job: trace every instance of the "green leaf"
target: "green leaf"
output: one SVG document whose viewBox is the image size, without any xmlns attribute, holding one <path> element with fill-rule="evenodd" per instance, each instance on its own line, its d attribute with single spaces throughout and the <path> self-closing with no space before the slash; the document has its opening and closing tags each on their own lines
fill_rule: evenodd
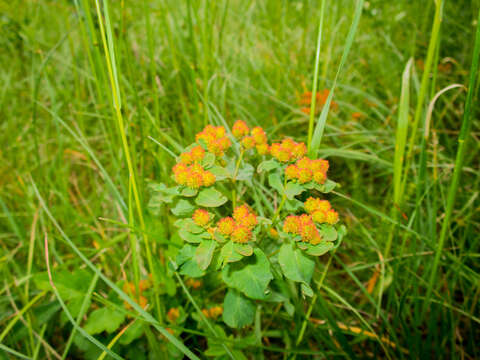
<svg viewBox="0 0 480 360">
<path fill-rule="evenodd" d="M 283 194 L 284 190 L 283 183 L 282 185 L 281 179 L 278 173 L 273 173 L 268 176 L 269 183 L 271 187 L 275 189 L 278 193 Z"/>
<path fill-rule="evenodd" d="M 253 178 L 254 169 L 253 166 L 247 163 L 244 167 L 239 169 L 235 179 L 239 181 L 243 181 L 250 180 Z"/>
<path fill-rule="evenodd" d="M 205 237 L 209 236 L 209 234 L 205 232 L 197 234 L 192 233 L 187 230 L 188 229 L 182 228 L 178 231 L 179 236 L 184 240 L 190 243 L 200 243 Z"/>
<path fill-rule="evenodd" d="M 197 261 L 195 259 L 195 255 L 197 247 L 193 246 L 189 244 L 185 244 L 179 252 L 176 258 L 176 264 L 181 267 L 179 274 L 186 275 L 192 277 L 200 277 L 205 274 L 203 270 L 199 268 Z"/>
<path fill-rule="evenodd" d="M 174 215 L 179 217 L 186 216 L 192 214 L 195 208 L 189 201 L 184 199 L 180 199 L 176 204 L 175 207 L 171 209 L 171 211 Z"/>
<path fill-rule="evenodd" d="M 215 165 L 208 169 L 208 171 L 209 171 L 215 175 L 216 179 L 216 181 L 220 181 L 230 177 L 230 174 L 226 168 L 216 165 Z"/>
<path fill-rule="evenodd" d="M 53 277 L 53 280 L 58 291 L 65 301 L 83 298 L 88 289 L 90 283 L 93 277 L 92 273 L 84 269 L 78 269 L 73 272 L 66 270 L 56 271 Z M 34 275 L 33 279 L 38 289 L 43 290 L 51 291 L 51 287 L 48 275 L 45 271 L 44 273 L 38 273 Z"/>
<path fill-rule="evenodd" d="M 260 163 L 257 168 L 257 172 L 260 173 L 264 172 L 265 171 L 267 172 L 277 168 L 280 166 L 280 163 L 273 159 L 269 159 L 271 160 L 266 160 Z"/>
<path fill-rule="evenodd" d="M 296 182 L 288 182 L 285 188 L 285 193 L 287 197 L 289 200 L 293 200 L 295 196 L 300 195 L 305 189 L 303 186 Z"/>
<path fill-rule="evenodd" d="M 148 187 L 152 194 L 152 199 L 154 199 L 154 202 L 159 202 L 172 203 L 174 198 L 179 194 L 179 186 L 177 186 L 169 188 L 163 183 L 158 184 L 152 183 L 147 186 Z"/>
<path fill-rule="evenodd" d="M 226 265 L 222 271 L 222 278 L 227 285 L 240 291 L 248 297 L 255 299 L 264 299 L 268 284 L 273 278 L 268 260 L 262 250 L 256 248 L 254 251 L 254 256 L 246 257 L 240 262 Z"/>
<path fill-rule="evenodd" d="M 212 240 L 203 240 L 197 248 L 195 252 L 195 256 L 194 257 L 198 265 L 201 270 L 206 270 L 210 264 L 213 256 L 214 251 L 216 247 L 216 241 Z"/>
<path fill-rule="evenodd" d="M 84 330 L 92 335 L 100 333 L 104 331 L 108 333 L 112 333 L 118 329 L 125 319 L 125 314 L 116 310 L 111 307 L 104 307 L 93 311 L 88 317 L 87 323 L 85 325 Z"/>
<path fill-rule="evenodd" d="M 255 307 L 253 303 L 236 290 L 229 289 L 225 297 L 223 307 L 223 313 L 222 317 L 224 322 L 229 326 L 233 328 L 240 328 L 252 324 L 254 320 L 255 314 Z"/>
<path fill-rule="evenodd" d="M 226 263 L 232 262 L 236 262 L 242 259 L 244 257 L 243 256 L 235 251 L 234 243 L 232 241 L 228 241 L 222 248 L 220 252 L 220 259 L 219 259 L 222 263 L 224 267 Z"/>
<path fill-rule="evenodd" d="M 312 183 L 313 188 L 323 193 L 328 193 L 332 191 L 337 185 L 337 183 L 332 181 L 332 180 L 327 179 L 324 184 L 322 184 Z"/>
<path fill-rule="evenodd" d="M 303 295 L 306 296 L 312 297 L 314 294 L 313 290 L 308 284 L 304 283 L 302 283 L 301 286 L 301 290 Z"/>
<path fill-rule="evenodd" d="M 240 254 L 244 256 L 251 256 L 253 253 L 253 248 L 252 246 L 247 244 L 243 244 L 235 243 L 234 246 L 235 251 Z"/>
<path fill-rule="evenodd" d="M 301 250 L 297 248 L 291 243 L 284 243 L 281 247 L 279 253 L 278 260 L 282 270 L 283 274 L 289 279 L 293 281 L 309 283 L 312 277 L 315 264 L 313 260 L 304 255 Z"/>
<path fill-rule="evenodd" d="M 144 322 L 142 321 L 137 320 L 125 331 L 121 338 L 120 337 L 119 343 L 123 345 L 128 345 L 135 340 L 139 338 L 143 335 L 145 328 Z"/>
<path fill-rule="evenodd" d="M 289 200 L 287 200 L 284 205 L 284 209 L 287 211 L 291 212 L 295 212 L 304 207 L 303 202 L 300 201 L 294 198 L 295 199 Z"/>
<path fill-rule="evenodd" d="M 308 244 L 306 244 L 306 253 L 312 256 L 320 256 L 328 252 L 329 251 L 334 248 L 334 242 L 323 241 L 316 245 Z"/>
<path fill-rule="evenodd" d="M 188 188 L 190 187 L 184 187 L 181 192 L 181 195 L 187 197 L 192 197 L 197 195 L 198 191 L 198 189 Z"/>
<path fill-rule="evenodd" d="M 222 193 L 217 190 L 213 188 L 206 188 L 202 190 L 201 190 L 198 196 L 195 201 L 197 205 L 204 207 L 218 207 L 224 204 L 228 200 Z"/>
<path fill-rule="evenodd" d="M 180 229 L 183 229 L 190 233 L 197 234 L 204 232 L 204 229 L 196 224 L 195 223 L 192 218 L 185 218 L 183 219 L 179 219 L 175 221 L 174 226 Z"/>
<path fill-rule="evenodd" d="M 333 226 L 325 224 L 322 224 L 319 229 L 319 232 L 322 238 L 322 240 L 327 241 L 335 241 L 337 238 L 338 237 L 337 232 Z"/>
<path fill-rule="evenodd" d="M 205 169 L 207 169 L 214 165 L 215 159 L 215 155 L 211 153 L 207 152 L 205 155 L 204 159 L 202 161 L 202 167 Z"/>
</svg>

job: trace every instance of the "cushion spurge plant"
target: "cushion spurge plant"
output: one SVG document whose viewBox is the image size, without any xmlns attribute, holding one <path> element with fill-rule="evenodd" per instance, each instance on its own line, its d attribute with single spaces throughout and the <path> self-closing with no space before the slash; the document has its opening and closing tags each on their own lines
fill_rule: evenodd
<svg viewBox="0 0 480 360">
<path fill-rule="evenodd" d="M 261 127 L 250 128 L 245 121 L 237 120 L 229 132 L 225 127 L 208 125 L 196 137 L 196 142 L 187 147 L 178 157 L 172 169 L 172 181 L 176 185 L 169 187 L 163 185 L 156 188 L 155 200 L 161 199 L 176 219 L 174 223 L 183 243 L 172 261 L 173 269 L 190 278 L 212 276 L 224 283 L 226 289 L 223 304 L 222 320 L 229 326 L 236 328 L 252 325 L 255 317 L 255 302 L 261 301 L 266 304 L 281 303 L 290 316 L 294 315 L 294 307 L 290 302 L 299 297 L 291 289 L 296 289 L 305 297 L 312 296 L 314 292 L 311 286 L 316 258 L 337 247 L 346 232 L 343 225 L 339 226 L 339 216 L 325 196 L 337 185 L 327 177 L 329 162 L 324 159 L 308 159 L 306 145 L 287 137 L 269 144 L 267 134 Z M 284 286 L 289 281 L 292 286 Z"/>
</svg>

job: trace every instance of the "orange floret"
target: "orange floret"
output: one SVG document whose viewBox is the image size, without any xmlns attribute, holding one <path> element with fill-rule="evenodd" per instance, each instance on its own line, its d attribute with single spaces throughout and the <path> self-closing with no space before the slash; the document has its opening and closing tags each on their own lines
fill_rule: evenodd
<svg viewBox="0 0 480 360">
<path fill-rule="evenodd" d="M 267 137 L 265 132 L 263 129 L 263 128 L 256 126 L 258 127 L 254 127 L 251 131 L 251 134 L 253 137 L 257 145 L 264 144 L 268 143 L 267 142 Z"/>
<path fill-rule="evenodd" d="M 215 175 L 212 173 L 208 171 L 204 171 L 202 175 L 203 182 L 203 186 L 207 187 L 211 186 L 215 183 L 216 179 Z"/>
<path fill-rule="evenodd" d="M 284 221 L 283 230 L 283 231 L 287 233 L 297 234 L 299 230 L 299 217 L 294 215 L 288 215 Z"/>
<path fill-rule="evenodd" d="M 255 148 L 255 141 L 253 137 L 251 136 L 245 136 L 241 141 L 242 146 L 246 149 L 252 149 L 254 146 Z"/>
<path fill-rule="evenodd" d="M 203 209 L 196 209 L 193 214 L 192 218 L 196 224 L 203 227 L 207 225 L 208 224 L 210 220 L 210 216 L 209 212 Z"/>
<path fill-rule="evenodd" d="M 181 153 L 180 158 L 180 162 L 186 165 L 190 165 L 193 161 L 193 158 L 191 153 L 189 152 L 183 152 L 185 153 Z"/>
<path fill-rule="evenodd" d="M 339 218 L 339 216 L 337 212 L 334 210 L 332 209 L 326 212 L 326 221 L 327 223 L 332 225 L 338 222 Z"/>
<path fill-rule="evenodd" d="M 247 226 L 237 225 L 234 229 L 231 235 L 231 238 L 233 242 L 240 243 L 246 243 L 250 240 L 252 236 L 252 232 L 251 231 Z"/>
<path fill-rule="evenodd" d="M 301 142 L 303 143 L 297 143 L 292 150 L 292 156 L 295 158 L 300 158 L 304 156 L 306 154 L 307 150 L 305 143 Z"/>
<path fill-rule="evenodd" d="M 217 226 L 218 230 L 221 234 L 226 236 L 230 235 L 233 231 L 235 226 L 235 224 L 234 220 L 230 217 L 225 217 L 218 221 Z"/>
<path fill-rule="evenodd" d="M 203 184 L 203 172 L 195 171 L 192 170 L 188 175 L 186 182 L 186 185 L 191 188 L 196 189 L 200 188 Z"/>
<path fill-rule="evenodd" d="M 288 165 L 285 170 L 285 175 L 287 179 L 298 179 L 299 175 L 299 170 L 297 166 L 292 164 L 293 165 Z"/>
<path fill-rule="evenodd" d="M 250 210 L 246 204 L 242 204 L 244 205 L 239 206 L 234 209 L 233 216 L 234 220 L 238 222 L 243 220 L 250 212 Z"/>
<path fill-rule="evenodd" d="M 269 149 L 270 149 L 269 145 L 266 143 L 264 144 L 262 144 L 256 145 L 257 153 L 258 151 L 259 155 L 265 155 L 269 153 Z"/>
<path fill-rule="evenodd" d="M 223 311 L 223 307 L 221 306 L 215 306 L 209 309 L 209 314 L 211 318 L 215 319 L 222 315 Z"/>
<path fill-rule="evenodd" d="M 180 312 L 178 308 L 170 308 L 168 312 L 167 313 L 167 318 L 171 323 L 175 323 L 178 318 L 179 318 L 180 314 Z"/>
<path fill-rule="evenodd" d="M 315 222 L 320 224 L 326 222 L 327 214 L 325 211 L 321 210 L 317 210 L 313 212 L 312 217 Z"/>
<path fill-rule="evenodd" d="M 235 137 L 239 139 L 249 134 L 249 129 L 245 121 L 241 120 L 237 120 L 234 124 L 232 128 L 232 133 Z"/>
<path fill-rule="evenodd" d="M 304 206 L 306 211 L 310 214 L 318 210 L 326 211 L 330 209 L 331 207 L 330 203 L 326 200 L 322 200 L 317 198 L 310 197 L 305 201 Z"/>
<path fill-rule="evenodd" d="M 316 183 L 320 184 L 324 184 L 326 180 L 326 174 L 324 172 L 320 171 L 315 171 L 313 175 L 313 179 Z"/>
<path fill-rule="evenodd" d="M 195 162 L 196 161 L 202 161 L 205 155 L 205 150 L 200 146 L 194 146 L 196 147 L 192 148 L 190 152 L 192 160 Z"/>
<path fill-rule="evenodd" d="M 307 168 L 302 168 L 304 169 L 300 169 L 299 172 L 298 178 L 299 182 L 303 184 L 308 182 L 312 180 L 313 176 L 313 174 L 311 170 Z"/>
<path fill-rule="evenodd" d="M 209 152 L 213 153 L 217 156 L 223 156 L 223 153 L 231 146 L 231 142 L 226 135 L 225 128 L 221 126 L 215 127 L 211 125 L 207 125 L 204 130 L 196 135 L 196 141 L 203 140 L 206 144 Z"/>
<path fill-rule="evenodd" d="M 304 207 L 307 212 L 307 213 L 311 214 L 312 213 L 316 210 L 318 209 L 318 204 L 320 200 L 321 199 L 310 197 L 304 202 Z"/>
</svg>

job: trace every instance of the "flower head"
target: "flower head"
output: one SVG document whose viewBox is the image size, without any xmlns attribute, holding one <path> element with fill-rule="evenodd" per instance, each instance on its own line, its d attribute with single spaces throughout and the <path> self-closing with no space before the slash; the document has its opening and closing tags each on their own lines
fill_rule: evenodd
<svg viewBox="0 0 480 360">
<path fill-rule="evenodd" d="M 224 152 L 231 146 L 231 142 L 226 135 L 226 131 L 224 127 L 220 126 L 216 127 L 211 125 L 207 125 L 201 132 L 196 135 L 196 141 L 203 140 L 207 146 L 209 152 L 213 153 L 217 156 L 223 156 Z"/>
<path fill-rule="evenodd" d="M 282 162 L 287 162 L 294 161 L 303 156 L 306 152 L 306 147 L 304 143 L 297 143 L 289 138 L 284 138 L 281 143 L 273 143 L 270 148 L 270 151 L 273 157 Z"/>
<path fill-rule="evenodd" d="M 289 217 L 288 215 L 284 221 L 283 230 L 283 231 L 287 233 L 298 234 L 299 228 L 299 220 L 298 216 L 293 215 L 289 215 Z"/>
<path fill-rule="evenodd" d="M 253 137 L 251 136 L 245 136 L 241 141 L 242 146 L 246 149 L 252 149 L 254 146 L 255 148 L 255 141 Z"/>
<path fill-rule="evenodd" d="M 195 223 L 200 226 L 203 227 L 204 227 L 208 224 L 210 220 L 210 216 L 209 212 L 203 209 L 196 209 L 194 212 L 192 217 Z"/>
<path fill-rule="evenodd" d="M 227 217 L 220 219 L 217 224 L 217 228 L 220 233 L 225 236 L 227 236 L 231 234 L 232 233 L 235 226 L 235 221 L 230 217 Z"/>
<path fill-rule="evenodd" d="M 175 323 L 178 318 L 179 318 L 180 314 L 180 312 L 178 308 L 170 308 L 168 312 L 167 313 L 167 318 L 171 323 Z"/>
<path fill-rule="evenodd" d="M 205 150 L 200 146 L 198 145 L 193 148 L 190 150 L 191 157 L 194 162 L 203 160 L 203 159 L 205 155 Z"/>
<path fill-rule="evenodd" d="M 252 233 L 249 227 L 242 225 L 236 225 L 232 232 L 231 237 L 232 241 L 238 243 L 246 243 L 251 239 L 252 235 Z"/>
<path fill-rule="evenodd" d="M 290 165 L 288 165 L 285 170 L 285 175 L 288 180 L 294 179 L 298 179 L 299 177 L 299 170 L 297 166 L 292 164 Z"/>
<path fill-rule="evenodd" d="M 269 145 L 266 143 L 264 144 L 260 144 L 256 145 L 256 148 L 259 155 L 265 155 L 269 153 L 269 149 L 270 149 Z"/>
<path fill-rule="evenodd" d="M 326 212 L 326 221 L 327 223 L 332 225 L 338 222 L 339 218 L 339 216 L 337 212 L 334 210 L 332 209 Z"/>
<path fill-rule="evenodd" d="M 234 136 L 238 139 L 239 139 L 249 134 L 249 129 L 245 121 L 241 120 L 237 120 L 234 124 L 232 128 L 232 132 Z"/>
<path fill-rule="evenodd" d="M 258 127 L 254 127 L 251 131 L 251 135 L 254 139 L 256 144 L 258 145 L 267 143 L 267 137 L 265 132 L 262 127 L 256 126 Z"/>
<path fill-rule="evenodd" d="M 202 175 L 203 182 L 203 186 L 207 187 L 211 186 L 215 183 L 216 179 L 215 175 L 209 171 L 204 171 Z"/>
</svg>

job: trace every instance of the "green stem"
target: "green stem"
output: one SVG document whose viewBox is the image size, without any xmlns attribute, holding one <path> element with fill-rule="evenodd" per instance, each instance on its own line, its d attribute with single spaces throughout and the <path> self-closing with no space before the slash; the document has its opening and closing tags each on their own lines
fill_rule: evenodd
<svg viewBox="0 0 480 360">
<path fill-rule="evenodd" d="M 236 207 L 236 177 L 237 177 L 240 165 L 243 158 L 244 153 L 244 149 L 242 148 L 236 164 L 235 170 L 232 179 L 233 186 L 232 193 L 232 201 L 233 211 Z"/>
<path fill-rule="evenodd" d="M 326 266 L 323 273 L 322 272 L 322 276 L 317 284 L 317 291 L 314 295 L 308 309 L 304 320 L 298 337 L 297 336 L 296 346 L 300 346 L 299 345 L 303 339 L 304 334 L 310 317 L 318 297 L 318 294 L 321 289 L 322 286 L 332 260 L 336 250 L 336 248 L 329 258 Z"/>
</svg>

